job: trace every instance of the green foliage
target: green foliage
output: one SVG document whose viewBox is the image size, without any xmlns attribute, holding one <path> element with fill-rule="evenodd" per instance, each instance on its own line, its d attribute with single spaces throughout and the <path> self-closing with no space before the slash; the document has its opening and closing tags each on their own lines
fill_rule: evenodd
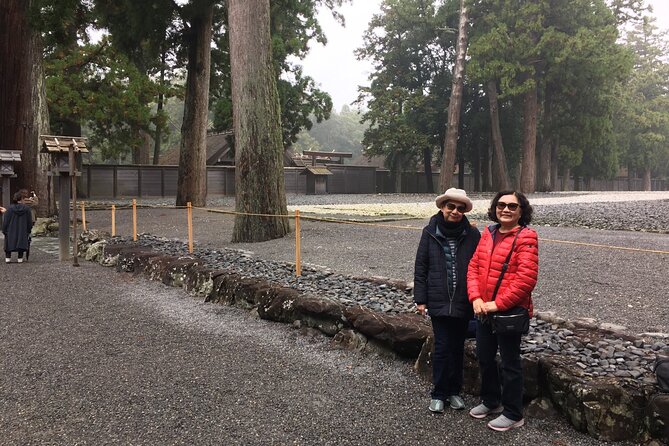
<svg viewBox="0 0 669 446">
<path fill-rule="evenodd" d="M 443 144 L 448 98 L 450 94 L 451 68 L 454 58 L 453 46 L 456 37 L 453 30 L 457 25 L 457 11 L 450 2 L 441 6 L 437 1 L 413 0 L 385 0 L 382 4 L 382 13 L 373 17 L 364 36 L 364 46 L 357 51 L 358 58 L 371 60 L 375 68 L 370 87 L 361 88 L 360 101 L 367 100 L 368 111 L 363 114 L 363 121 L 369 123 L 369 127 L 365 132 L 363 143 L 366 155 L 383 155 L 389 157 L 388 167 L 395 169 L 415 169 L 422 157 L 440 149 Z"/>
<path fill-rule="evenodd" d="M 300 66 L 291 61 L 304 58 L 308 52 L 309 43 L 315 41 L 323 44 L 327 42 L 316 16 L 318 7 L 324 6 L 330 9 L 334 16 L 342 20 L 335 8 L 350 0 L 276 0 L 270 4 L 272 50 L 273 60 L 277 75 L 277 87 L 280 101 L 283 138 L 284 147 L 289 148 L 297 139 L 298 133 L 302 130 L 311 128 L 313 118 L 317 123 L 329 117 L 332 107 L 331 97 L 325 92 L 319 89 L 312 78 L 304 75 Z M 219 131 L 231 129 L 232 115 L 229 73 L 229 64 L 227 36 L 223 35 L 217 42 L 218 54 L 215 58 L 221 62 L 217 74 L 224 76 L 218 79 L 216 88 L 212 90 L 212 98 L 214 102 L 214 128 Z"/>
<path fill-rule="evenodd" d="M 142 73 L 125 57 L 114 49 L 105 39 L 99 43 L 74 47 L 61 58 L 48 59 L 45 64 L 49 111 L 53 121 L 72 120 L 86 125 L 91 130 L 90 141 L 93 147 L 102 148 L 103 157 L 112 158 L 141 143 L 140 130 L 147 131 L 154 117 L 149 104 L 156 94 L 158 86 Z"/>
<path fill-rule="evenodd" d="M 618 143 L 623 152 L 624 160 L 630 168 L 641 170 L 649 169 L 657 176 L 667 177 L 669 173 L 669 65 L 664 58 L 667 53 L 668 46 L 666 33 L 659 33 L 652 21 L 646 18 L 627 37 L 628 47 L 634 52 L 635 62 L 633 74 L 621 90 L 616 117 Z"/>
</svg>

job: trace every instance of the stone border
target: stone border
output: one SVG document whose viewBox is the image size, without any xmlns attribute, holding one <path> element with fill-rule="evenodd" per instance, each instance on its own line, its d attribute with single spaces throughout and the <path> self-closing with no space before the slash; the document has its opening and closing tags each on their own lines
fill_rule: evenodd
<svg viewBox="0 0 669 446">
<path fill-rule="evenodd" d="M 91 231 L 81 235 L 80 249 L 82 257 L 106 266 L 114 266 L 117 271 L 139 275 L 175 287 L 181 287 L 191 295 L 201 297 L 207 302 L 238 306 L 256 312 L 261 319 L 289 323 L 305 332 L 316 330 L 330 337 L 332 347 L 368 353 L 377 353 L 415 361 L 414 367 L 418 374 L 429 381 L 431 377 L 432 330 L 426 318 L 412 314 L 387 315 L 359 305 L 348 306 L 289 288 L 273 285 L 262 279 L 244 277 L 237 273 L 208 267 L 195 257 L 174 257 L 140 248 L 131 243 L 107 244 L 104 234 Z M 539 417 L 561 414 L 578 430 L 599 439 L 610 441 L 635 440 L 659 444 L 669 438 L 669 395 L 658 393 L 656 386 L 650 383 L 612 377 L 587 377 L 563 356 L 543 353 L 523 354 L 524 388 L 528 416 Z M 479 391 L 479 375 L 474 343 L 468 340 L 465 350 L 464 391 L 476 395 Z M 599 331 L 603 333 L 619 333 L 620 327 L 600 327 L 592 320 L 565 321 L 550 313 L 538 315 L 543 321 L 561 326 Z M 359 278 L 367 280 L 377 280 L 381 278 Z"/>
</svg>

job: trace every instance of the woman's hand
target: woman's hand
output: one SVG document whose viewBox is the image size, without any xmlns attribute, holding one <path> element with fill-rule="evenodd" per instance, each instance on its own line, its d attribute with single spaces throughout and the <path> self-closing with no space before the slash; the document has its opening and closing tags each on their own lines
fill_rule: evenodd
<svg viewBox="0 0 669 446">
<path fill-rule="evenodd" d="M 4 213 L 6 212 L 6 208 L 0 206 L 0 213 Z"/>
<path fill-rule="evenodd" d="M 490 313 L 494 313 L 499 311 L 497 306 L 495 302 L 493 301 L 489 302 L 486 302 L 482 305 L 484 305 L 484 311 L 486 314 Z"/>
<path fill-rule="evenodd" d="M 483 315 L 486 313 L 485 310 L 485 305 L 484 301 L 480 298 L 478 298 L 472 303 L 474 312 L 477 316 Z"/>
<path fill-rule="evenodd" d="M 425 304 L 419 304 L 415 307 L 417 307 L 417 311 L 420 315 L 425 316 L 427 315 L 427 308 Z"/>
</svg>

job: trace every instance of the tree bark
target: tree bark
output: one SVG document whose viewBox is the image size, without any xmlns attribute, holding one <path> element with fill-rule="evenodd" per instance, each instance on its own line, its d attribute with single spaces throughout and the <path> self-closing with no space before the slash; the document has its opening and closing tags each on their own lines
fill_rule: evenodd
<svg viewBox="0 0 669 446">
<path fill-rule="evenodd" d="M 651 170 L 648 166 L 643 169 L 643 191 L 651 191 Z"/>
<path fill-rule="evenodd" d="M 270 30 L 270 0 L 228 0 L 228 18 L 230 38 L 230 52 L 232 84 L 233 120 L 235 139 L 235 162 L 236 211 L 241 213 L 264 214 L 273 216 L 236 215 L 232 242 L 258 242 L 282 237 L 290 231 L 287 214 L 283 167 L 283 150 L 280 111 L 275 72 L 272 62 Z"/>
<path fill-rule="evenodd" d="M 563 172 L 562 180 L 561 191 L 566 191 L 570 190 L 570 183 L 571 169 L 569 168 L 565 168 Z"/>
<path fill-rule="evenodd" d="M 208 123 L 208 108 L 212 33 L 213 3 L 205 2 L 192 18 L 190 28 L 185 34 L 185 39 L 188 52 L 187 75 L 178 175 L 176 205 L 183 206 L 190 202 L 195 206 L 206 206 L 206 134 Z"/>
<path fill-rule="evenodd" d="M 453 73 L 452 88 L 448 111 L 448 117 L 447 130 L 444 147 L 444 152 L 442 160 L 440 180 L 440 190 L 444 191 L 451 187 L 452 177 L 455 163 L 460 121 L 460 114 L 461 108 L 465 66 L 465 62 L 467 50 L 467 10 L 464 0 L 460 0 L 460 14 L 459 21 L 458 40 L 456 52 L 456 59 Z"/>
<path fill-rule="evenodd" d="M 426 180 L 427 192 L 430 193 L 434 193 L 434 186 L 432 176 L 432 163 L 431 165 L 432 157 L 432 150 L 429 148 L 424 148 L 423 152 L 424 168 L 424 172 Z"/>
<path fill-rule="evenodd" d="M 551 126 L 553 106 L 552 102 L 553 100 L 552 91 L 547 89 L 544 103 L 543 124 L 542 128 L 541 143 L 539 149 L 539 185 L 538 189 L 545 192 L 553 190 L 552 164 L 553 130 Z"/>
<path fill-rule="evenodd" d="M 553 138 L 550 150 L 551 162 L 551 190 L 558 190 L 558 174 L 559 168 L 558 164 L 559 162 L 558 157 L 559 139 L 559 135 L 557 135 Z"/>
<path fill-rule="evenodd" d="M 48 198 L 46 169 L 49 161 L 48 156 L 40 155 L 40 146 L 39 135 L 48 132 L 48 116 L 42 58 L 42 48 L 40 35 L 30 27 L 27 17 L 31 2 L 22 0 L 5 0 L 0 3 L 0 79 L 0 146 L 1 150 L 17 150 L 22 152 L 22 161 L 14 166 L 17 178 L 12 180 L 12 192 L 22 188 L 35 191 L 41 199 L 37 212 L 39 216 L 53 213 L 55 208 Z"/>
<path fill-rule="evenodd" d="M 157 111 L 156 116 L 157 116 L 155 133 L 154 138 L 154 148 L 152 161 L 153 165 L 159 165 L 160 161 L 160 154 L 161 148 L 163 127 L 164 125 L 162 114 L 164 106 L 164 96 L 163 89 L 165 85 L 165 77 L 166 51 L 163 45 L 162 47 L 161 56 L 160 85 L 161 89 L 158 96 L 157 105 Z"/>
<path fill-rule="evenodd" d="M 493 161 L 492 166 L 492 186 L 499 190 L 507 190 L 509 187 L 508 173 L 501 132 L 499 121 L 499 108 L 497 96 L 497 90 L 496 81 L 490 80 L 487 87 L 490 107 L 490 111 L 492 135 L 493 149 L 492 157 Z"/>
<path fill-rule="evenodd" d="M 532 87 L 525 93 L 524 104 L 523 129 L 523 138 L 522 161 L 520 181 L 520 188 L 522 192 L 527 193 L 535 192 L 536 188 L 536 160 L 537 122 L 538 103 L 537 96 L 537 87 L 536 82 L 532 81 Z"/>
<path fill-rule="evenodd" d="M 481 184 L 482 171 L 481 167 L 482 165 L 481 161 L 482 153 L 481 155 L 482 142 L 481 138 L 477 138 L 474 147 L 474 151 L 472 159 L 472 171 L 474 179 L 474 191 L 482 191 Z"/>
</svg>

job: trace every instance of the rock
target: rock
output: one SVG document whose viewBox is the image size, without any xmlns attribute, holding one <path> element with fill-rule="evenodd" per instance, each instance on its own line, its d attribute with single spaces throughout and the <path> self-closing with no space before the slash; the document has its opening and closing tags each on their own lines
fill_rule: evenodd
<svg viewBox="0 0 669 446">
<path fill-rule="evenodd" d="M 541 397 L 532 400 L 525 410 L 525 416 L 532 418 L 539 419 L 557 418 L 558 413 L 550 399 L 545 397 Z"/>
<path fill-rule="evenodd" d="M 352 351 L 364 351 L 367 345 L 367 338 L 363 335 L 354 330 L 348 329 L 344 329 L 335 334 L 330 344 L 332 347 Z"/>
<path fill-rule="evenodd" d="M 346 308 L 345 316 L 355 329 L 367 336 L 375 339 L 386 345 L 401 356 L 412 358 L 417 357 L 423 346 L 425 340 L 431 333 L 430 327 L 425 323 L 425 319 L 421 316 L 413 314 L 391 315 L 379 314 L 361 306 Z"/>
<path fill-rule="evenodd" d="M 609 323 L 603 323 L 598 327 L 602 330 L 614 333 L 623 333 L 627 331 L 627 327 L 620 325 Z"/>
</svg>

